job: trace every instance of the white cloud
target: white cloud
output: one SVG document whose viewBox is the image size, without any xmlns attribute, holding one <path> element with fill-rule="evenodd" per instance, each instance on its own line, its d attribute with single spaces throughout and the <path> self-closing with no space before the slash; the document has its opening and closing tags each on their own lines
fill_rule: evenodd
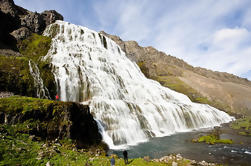
<svg viewBox="0 0 251 166">
<path fill-rule="evenodd" d="M 213 36 L 213 41 L 215 45 L 220 44 L 224 44 L 235 46 L 233 45 L 238 45 L 241 41 L 246 40 L 246 38 L 250 37 L 249 32 L 244 28 L 234 28 L 236 29 L 224 28 L 226 29 L 221 29 L 215 32 L 215 34 Z"/>
<path fill-rule="evenodd" d="M 246 60 L 251 58 L 251 54 L 250 50 L 251 46 L 251 41 L 250 30 L 244 26 L 250 19 L 248 18 L 249 14 L 247 14 L 249 1 L 245 0 L 241 1 L 235 0 L 225 0 L 217 1 L 213 0 L 201 1 L 195 0 L 189 1 L 157 1 L 132 1 L 128 0 L 127 3 L 123 3 L 117 8 L 112 11 L 116 16 L 116 22 L 114 28 L 111 32 L 115 32 L 121 36 L 124 40 L 137 40 L 142 46 L 151 45 L 167 53 L 180 58 L 195 66 L 200 66 L 215 70 L 233 73 L 239 75 L 245 73 L 251 69 L 250 63 Z M 245 13 L 243 18 L 235 18 L 234 13 L 237 13 L 241 11 Z M 111 4 L 115 1 L 111 0 L 105 3 Z M 240 22 L 240 24 L 236 23 L 233 27 L 234 22 Z M 251 75 L 247 77 L 251 80 Z"/>
</svg>

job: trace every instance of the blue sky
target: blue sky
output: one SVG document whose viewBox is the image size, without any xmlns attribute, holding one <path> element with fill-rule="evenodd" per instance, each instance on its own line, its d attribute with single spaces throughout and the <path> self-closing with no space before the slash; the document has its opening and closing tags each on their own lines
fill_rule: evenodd
<svg viewBox="0 0 251 166">
<path fill-rule="evenodd" d="M 33 11 L 41 12 L 50 9 L 55 9 L 64 16 L 65 21 L 84 26 L 97 31 L 103 30 L 111 34 L 119 35 L 123 40 L 134 40 L 143 46 L 152 46 L 171 55 L 182 59 L 194 66 L 204 67 L 213 70 L 232 73 L 251 80 L 251 0 L 14 0 L 16 4 Z"/>
</svg>

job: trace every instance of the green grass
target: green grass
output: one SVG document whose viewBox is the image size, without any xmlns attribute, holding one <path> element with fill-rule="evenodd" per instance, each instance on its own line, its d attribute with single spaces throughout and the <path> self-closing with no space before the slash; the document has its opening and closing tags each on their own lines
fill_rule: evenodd
<svg viewBox="0 0 251 166">
<path fill-rule="evenodd" d="M 110 157 L 106 157 L 103 152 L 100 156 L 96 156 L 93 152 L 98 148 L 94 147 L 91 149 L 77 149 L 73 141 L 69 139 L 60 140 L 56 144 L 55 142 L 39 141 L 37 137 L 34 138 L 27 134 L 23 133 L 22 129 L 24 124 L 10 125 L 6 125 L 0 124 L 0 165 L 44 165 L 48 162 L 52 165 L 60 165 L 65 166 L 69 165 L 76 166 L 84 165 L 88 163 L 93 166 L 106 166 L 110 165 Z M 129 159 L 130 165 L 139 166 L 163 166 L 168 164 L 156 162 L 148 162 L 141 158 L 137 158 L 135 159 Z M 123 159 L 119 158 L 116 158 L 116 165 L 125 165 Z M 183 161 L 186 163 L 188 161 Z"/>
<path fill-rule="evenodd" d="M 156 79 L 161 84 L 164 86 L 169 87 L 171 89 L 181 93 L 185 94 L 190 97 L 199 96 L 198 92 L 186 84 L 177 77 L 175 76 L 157 76 Z"/>
<path fill-rule="evenodd" d="M 24 114 L 28 112 L 33 112 L 31 111 L 37 110 L 43 112 L 49 109 L 47 108 L 49 107 L 56 102 L 51 100 L 34 98 L 30 97 L 18 96 L 12 96 L 12 97 L 0 99 L 0 111 L 7 113 L 20 113 Z"/>
</svg>

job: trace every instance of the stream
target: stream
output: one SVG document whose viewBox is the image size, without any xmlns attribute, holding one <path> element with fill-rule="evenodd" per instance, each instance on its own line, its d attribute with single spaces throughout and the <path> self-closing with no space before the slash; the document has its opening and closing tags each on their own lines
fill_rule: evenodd
<svg viewBox="0 0 251 166">
<path fill-rule="evenodd" d="M 210 129 L 204 129 L 198 131 L 179 133 L 170 136 L 155 138 L 150 139 L 148 142 L 141 143 L 135 146 L 130 146 L 128 150 L 129 158 L 135 158 L 147 156 L 151 158 L 158 158 L 169 155 L 174 153 L 176 154 L 180 154 L 184 157 L 189 159 L 193 159 L 197 161 L 201 161 L 204 160 L 208 162 L 231 165 L 251 165 L 251 137 L 243 136 L 227 132 L 220 135 L 221 139 L 231 139 L 235 142 L 231 145 L 225 144 L 221 144 L 209 145 L 205 143 L 192 143 L 191 141 L 194 137 L 199 135 L 204 134 L 210 131 Z M 109 154 L 113 153 L 118 155 L 119 157 L 123 157 L 122 150 L 110 150 Z"/>
</svg>

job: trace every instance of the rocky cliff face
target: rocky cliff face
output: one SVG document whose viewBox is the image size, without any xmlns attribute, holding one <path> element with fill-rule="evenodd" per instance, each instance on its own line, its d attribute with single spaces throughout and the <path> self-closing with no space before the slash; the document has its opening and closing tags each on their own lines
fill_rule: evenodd
<svg viewBox="0 0 251 166">
<path fill-rule="evenodd" d="M 55 22 L 57 20 L 63 20 L 63 16 L 56 12 L 55 10 L 45 11 L 41 13 L 33 12 L 27 10 L 15 5 L 13 1 L 14 0 L 0 0 L 0 14 L 1 18 L 0 31 L 0 49 L 7 49 L 17 50 L 16 45 L 16 41 L 24 39 L 31 35 L 31 33 L 36 33 L 41 34 L 46 27 L 48 25 Z M 1 54 L 1 50 L 0 51 Z"/>
<path fill-rule="evenodd" d="M 236 76 L 232 74 L 221 72 L 217 72 L 198 67 L 194 67 L 188 64 L 182 60 L 166 54 L 157 50 L 152 47 L 143 47 L 139 46 L 137 42 L 133 41 L 123 41 L 117 36 L 111 35 L 106 33 L 102 31 L 101 33 L 107 36 L 115 41 L 122 49 L 130 59 L 138 64 L 144 74 L 149 78 L 159 81 L 162 85 L 170 88 L 179 92 L 186 94 L 192 101 L 209 104 L 217 108 L 233 114 L 251 115 L 251 82 L 246 79 Z"/>
</svg>

